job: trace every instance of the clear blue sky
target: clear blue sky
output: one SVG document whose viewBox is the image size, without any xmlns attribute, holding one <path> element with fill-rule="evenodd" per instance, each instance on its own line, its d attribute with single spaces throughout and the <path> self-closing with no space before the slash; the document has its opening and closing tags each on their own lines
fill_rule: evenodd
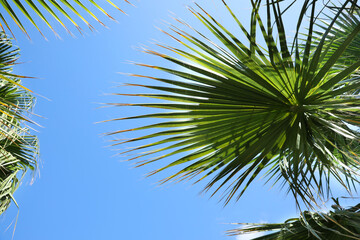
<svg viewBox="0 0 360 240">
<path fill-rule="evenodd" d="M 170 44 L 177 44 L 157 30 L 155 26 L 163 27 L 162 20 L 171 21 L 169 10 L 189 22 L 198 25 L 196 19 L 190 16 L 184 5 L 193 3 L 185 0 L 145 0 L 133 2 L 137 7 L 132 7 L 119 0 L 119 4 L 130 16 L 126 16 L 113 11 L 118 23 L 102 18 L 110 29 L 103 28 L 98 24 L 94 23 L 98 31 L 93 33 L 86 29 L 85 37 L 77 34 L 77 38 L 72 38 L 58 27 L 62 40 L 56 39 L 49 30 L 47 34 L 49 41 L 45 41 L 35 30 L 31 31 L 32 41 L 27 40 L 24 35 L 17 31 L 17 44 L 21 49 L 21 64 L 15 68 L 16 73 L 39 78 L 24 81 L 27 87 L 51 100 L 39 97 L 34 111 L 45 118 L 35 118 L 44 128 L 37 128 L 41 149 L 40 177 L 30 186 L 30 176 L 27 177 L 15 196 L 20 208 L 14 240 L 97 240 L 101 239 L 114 240 L 194 240 L 249 239 L 224 236 L 224 231 L 234 227 L 226 223 L 239 222 L 278 222 L 297 215 L 293 199 L 278 188 L 265 185 L 260 180 L 255 182 L 240 201 L 231 203 L 225 208 L 218 202 L 219 197 L 209 199 L 210 194 L 198 195 L 206 183 L 201 183 L 194 186 L 190 183 L 173 184 L 157 187 L 156 182 L 167 174 L 144 178 L 144 174 L 156 168 L 152 165 L 134 170 L 129 162 L 121 162 L 125 157 L 112 156 L 117 152 L 108 147 L 112 138 L 100 136 L 102 133 L 133 127 L 135 122 L 115 122 L 95 124 L 100 121 L 139 113 L 144 110 L 125 108 L 101 108 L 101 103 L 112 102 L 128 102 L 132 99 L 108 95 L 108 93 L 138 91 L 118 86 L 126 82 L 146 81 L 123 76 L 117 72 L 123 72 L 145 74 L 151 71 L 128 64 L 128 60 L 132 61 L 172 66 L 157 58 L 141 53 L 136 49 L 142 44 L 148 45 L 154 39 Z M 0 217 L 0 239 L 11 239 L 14 224 L 10 225 L 16 218 L 18 210 L 13 204 L 7 212 Z M 199 0 L 198 2 L 226 24 L 229 20 L 224 15 L 224 9 L 218 0 Z M 242 20 L 246 22 L 250 13 L 246 1 L 227 0 Z M 287 26 L 294 28 L 295 15 L 290 14 L 287 19 Z"/>
</svg>

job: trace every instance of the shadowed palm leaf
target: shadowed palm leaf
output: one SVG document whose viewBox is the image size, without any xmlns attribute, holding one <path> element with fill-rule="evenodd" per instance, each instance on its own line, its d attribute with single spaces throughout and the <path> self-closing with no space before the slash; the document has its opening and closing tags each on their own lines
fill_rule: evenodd
<svg viewBox="0 0 360 240">
<path fill-rule="evenodd" d="M 144 52 L 158 56 L 175 64 L 180 69 L 142 64 L 137 65 L 157 69 L 170 74 L 173 78 L 160 78 L 148 76 L 132 75 L 152 79 L 161 84 L 157 85 L 129 84 L 163 92 L 151 94 L 119 94 L 167 100 L 171 102 L 135 104 L 113 104 L 119 106 L 138 106 L 165 109 L 170 111 L 123 118 L 128 119 L 159 118 L 167 121 L 127 130 L 121 130 L 110 134 L 151 129 L 157 130 L 151 134 L 120 142 L 114 145 L 154 140 L 122 153 L 136 152 L 140 154 L 132 159 L 144 159 L 138 166 L 156 161 L 177 158 L 176 160 L 153 172 L 154 173 L 179 165 L 184 166 L 182 170 L 163 180 L 165 181 L 198 177 L 198 181 L 213 176 L 205 189 L 215 188 L 214 193 L 227 186 L 224 197 L 226 203 L 237 193 L 239 199 L 251 182 L 262 172 L 275 182 L 281 181 L 295 197 L 302 199 L 309 207 L 316 198 L 329 194 L 329 185 L 332 180 L 338 181 L 350 191 L 356 178 L 355 170 L 359 169 L 359 132 L 352 127 L 360 124 L 358 95 L 343 95 L 360 86 L 359 78 L 348 78 L 360 65 L 360 60 L 345 69 L 337 69 L 335 64 L 347 47 L 360 31 L 359 24 L 332 55 L 326 59 L 326 50 L 325 39 L 333 23 L 329 27 L 315 52 L 311 51 L 312 38 L 315 16 L 316 2 L 311 2 L 307 7 L 311 13 L 308 37 L 305 43 L 305 49 L 301 49 L 298 37 L 293 40 L 294 54 L 290 53 L 282 20 L 279 4 L 266 1 L 267 20 L 263 21 L 258 12 L 262 2 L 257 0 L 253 4 L 250 32 L 246 30 L 228 6 L 224 4 L 244 34 L 244 39 L 238 38 L 213 17 L 199 7 L 200 11 L 189 9 L 210 32 L 210 36 L 206 36 L 178 19 L 189 31 L 182 30 L 174 26 L 169 27 L 172 32 L 167 34 L 184 46 L 185 50 L 169 46 L 158 45 L 178 55 L 175 57 L 150 50 Z M 261 35 L 266 43 L 266 50 L 256 43 L 257 35 Z M 272 27 L 272 19 L 276 19 L 277 30 Z M 273 38 L 273 32 L 278 33 L 278 38 Z M 257 29 L 261 30 L 260 34 L 255 33 Z M 349 0 L 342 7 L 344 9 Z M 196 33 L 191 35 L 190 30 Z"/>
<path fill-rule="evenodd" d="M 228 234 L 232 236 L 252 233 L 265 232 L 264 236 L 253 238 L 255 240 L 290 240 L 301 239 L 314 240 L 318 239 L 329 240 L 341 240 L 360 239 L 360 204 L 347 209 L 340 207 L 338 200 L 334 200 L 333 211 L 326 213 L 306 211 L 302 213 L 300 218 L 288 219 L 285 223 L 279 224 L 246 224 L 248 227 L 228 231 Z"/>
<path fill-rule="evenodd" d="M 325 41 L 328 42 L 328 51 L 325 58 L 328 59 L 339 47 L 344 42 L 347 37 L 360 23 L 360 11 L 357 7 L 352 11 L 348 10 L 341 12 L 334 25 L 331 29 Z M 360 34 L 358 34 L 349 45 L 337 62 L 337 65 L 342 68 L 350 65 L 354 63 L 360 59 Z M 325 18 L 319 23 L 317 25 L 321 30 L 325 30 L 329 28 L 329 23 L 333 16 L 326 13 Z M 322 33 L 321 31 L 315 31 L 316 37 L 314 41 L 314 49 L 316 49 L 317 44 L 320 42 Z M 332 11 L 333 15 L 337 13 L 336 11 Z"/>
<path fill-rule="evenodd" d="M 31 135 L 25 123 L 29 124 L 33 122 L 25 116 L 33 105 L 33 98 L 28 90 L 21 86 L 19 76 L 11 74 L 12 68 L 18 56 L 18 49 L 13 48 L 10 41 L 4 33 L 0 33 L 0 214 L 6 210 L 13 199 L 14 202 L 13 194 L 19 185 L 22 177 L 28 169 L 34 170 L 37 165 L 37 159 L 38 147 L 36 137 Z"/>
<path fill-rule="evenodd" d="M 17 0 L 10 1 L 6 0 L 1 0 L 0 3 L 3 10 L 0 11 L 0 26 L 4 32 L 6 26 L 11 32 L 11 28 L 6 19 L 9 17 L 23 32 L 27 34 L 26 28 L 21 21 L 22 16 L 18 16 L 17 12 L 21 12 L 25 18 L 29 20 L 39 31 L 42 35 L 40 28 L 36 23 L 34 16 L 36 15 L 57 35 L 49 18 L 49 16 L 59 22 L 71 35 L 71 33 L 67 27 L 68 25 L 67 21 L 71 22 L 71 25 L 74 25 L 81 33 L 81 29 L 79 25 L 79 20 L 85 23 L 90 29 L 94 29 L 92 25 L 87 20 L 89 17 L 94 19 L 102 25 L 106 26 L 97 16 L 96 11 L 101 12 L 111 19 L 116 20 L 111 16 L 98 4 L 96 0 L 81 1 L 77 0 L 62 0 L 58 1 L 52 0 L 47 1 L 41 0 L 27 0 L 23 1 Z M 124 13 L 121 9 L 110 0 L 106 0 L 107 3 Z M 125 2 L 130 3 L 129 1 L 125 0 Z"/>
</svg>

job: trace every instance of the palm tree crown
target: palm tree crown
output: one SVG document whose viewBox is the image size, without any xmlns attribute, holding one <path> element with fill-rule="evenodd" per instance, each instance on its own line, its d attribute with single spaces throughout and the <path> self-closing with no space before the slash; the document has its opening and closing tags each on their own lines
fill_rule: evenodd
<svg viewBox="0 0 360 240">
<path fill-rule="evenodd" d="M 358 95 L 353 91 L 359 88 L 359 79 L 351 74 L 360 66 L 360 61 L 356 61 L 351 65 L 344 68 L 338 68 L 337 63 L 344 52 L 360 31 L 360 25 L 356 26 L 343 40 L 341 44 L 329 55 L 329 45 L 333 41 L 325 41 L 334 23 L 349 1 L 344 4 L 320 38 L 313 37 L 316 15 L 316 1 L 307 1 L 300 13 L 310 11 L 310 22 L 306 39 L 302 42 L 297 33 L 291 45 L 288 43 L 281 14 L 280 3 L 276 1 L 266 1 L 266 22 L 260 16 L 259 11 L 262 0 L 253 1 L 250 32 L 244 27 L 228 5 L 223 1 L 224 5 L 245 36 L 241 39 L 237 37 L 211 15 L 199 6 L 199 10 L 189 9 L 199 21 L 209 30 L 210 35 L 200 32 L 178 18 L 177 21 L 190 30 L 186 31 L 174 26 L 170 26 L 170 32 L 164 32 L 181 44 L 182 48 L 159 45 L 177 56 L 173 56 L 147 49 L 144 52 L 158 56 L 175 64 L 180 69 L 142 64 L 137 65 L 157 69 L 167 73 L 174 78 L 162 78 L 132 74 L 133 76 L 149 78 L 160 83 L 156 85 L 128 84 L 134 86 L 139 86 L 158 91 L 152 94 L 118 94 L 164 100 L 169 102 L 134 104 L 113 104 L 119 106 L 139 106 L 164 109 L 169 111 L 116 119 L 160 118 L 166 120 L 158 123 L 126 130 L 120 130 L 110 134 L 151 129 L 157 130 L 150 134 L 117 143 L 124 144 L 153 140 L 123 153 L 136 152 L 140 154 L 132 159 L 143 159 L 138 166 L 161 160 L 178 158 L 149 175 L 179 165 L 184 166 L 183 169 L 163 180 L 162 182 L 197 177 L 197 181 L 213 176 L 205 189 L 215 188 L 214 194 L 221 188 L 226 187 L 224 198 L 226 204 L 235 194 L 239 198 L 255 178 L 262 172 L 275 183 L 282 181 L 282 186 L 287 186 L 289 192 L 309 206 L 316 202 L 316 198 L 330 194 L 330 182 L 334 180 L 339 182 L 350 191 L 355 187 L 356 177 L 359 166 L 360 134 L 354 127 L 360 124 Z M 260 35 L 266 43 L 265 49 L 257 43 Z M 316 51 L 312 47 L 313 41 L 318 41 Z"/>
</svg>

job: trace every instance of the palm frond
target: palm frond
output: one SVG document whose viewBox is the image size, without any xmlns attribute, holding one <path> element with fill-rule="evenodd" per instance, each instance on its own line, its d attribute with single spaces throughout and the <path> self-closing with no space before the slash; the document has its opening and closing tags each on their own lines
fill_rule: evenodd
<svg viewBox="0 0 360 240">
<path fill-rule="evenodd" d="M 255 240 L 292 240 L 299 239 L 316 240 L 320 239 L 327 240 L 345 240 L 360 239 L 360 204 L 349 208 L 345 208 L 341 207 L 337 199 L 333 199 L 335 203 L 332 206 L 333 210 L 327 213 L 306 211 L 301 214 L 301 217 L 289 219 L 280 224 L 255 224 L 251 223 L 241 224 L 247 226 L 242 228 L 227 231 L 230 236 L 242 235 L 252 233 L 264 233 L 264 236 L 252 238 Z"/>
<path fill-rule="evenodd" d="M 162 58 L 173 63 L 175 67 L 169 68 L 144 64 L 137 65 L 159 70 L 173 76 L 168 78 L 137 75 L 132 76 L 149 78 L 159 83 L 154 85 L 132 84 L 156 91 L 156 93 L 134 94 L 138 96 L 169 101 L 160 103 L 112 104 L 118 106 L 138 106 L 163 109 L 168 111 L 116 119 L 137 119 L 156 118 L 166 120 L 158 123 L 131 129 L 117 131 L 112 134 L 153 129 L 153 133 L 114 144 L 117 145 L 151 141 L 123 153 L 139 153 L 136 157 L 130 158 L 141 160 L 138 166 L 157 161 L 169 162 L 163 167 L 154 171 L 150 175 L 175 166 L 184 166 L 183 169 L 163 180 L 163 182 L 186 179 L 195 177 L 197 182 L 212 177 L 204 189 L 208 190 L 214 188 L 214 194 L 225 187 L 223 198 L 226 204 L 236 195 L 238 200 L 253 180 L 263 173 L 275 184 L 280 181 L 282 186 L 287 186 L 289 192 L 309 206 L 313 205 L 317 198 L 330 195 L 330 181 L 338 181 L 349 191 L 353 190 L 359 166 L 360 132 L 353 126 L 360 127 L 359 108 L 359 95 L 348 94 L 359 87 L 360 82 L 358 77 L 349 77 L 360 65 L 359 61 L 350 66 L 338 71 L 334 71 L 338 60 L 360 31 L 360 24 L 355 28 L 331 56 L 325 60 L 322 56 L 327 46 L 325 40 L 334 23 L 330 24 L 319 43 L 316 51 L 311 50 L 316 5 L 316 1 L 309 2 L 310 20 L 308 36 L 303 49 L 298 42 L 299 38 L 295 37 L 293 44 L 288 43 L 279 4 L 274 1 L 266 1 L 267 16 L 265 22 L 259 14 L 261 1 L 253 1 L 253 10 L 251 20 L 252 27 L 248 32 L 224 0 L 224 5 L 244 35 L 242 39 L 233 34 L 214 17 L 198 6 L 199 10 L 189 9 L 193 14 L 209 31 L 209 35 L 200 32 L 181 20 L 177 19 L 188 31 L 172 26 L 167 34 L 181 44 L 182 48 L 158 44 L 158 46 L 170 51 L 174 56 L 146 49 L 145 52 Z M 265 49 L 256 42 L 260 34 L 266 43 Z M 346 8 L 347 0 L 341 8 Z M 276 25 L 272 27 L 275 18 Z M 292 45 L 295 51 L 290 51 Z M 257 29 L 262 30 L 258 35 Z"/>
<path fill-rule="evenodd" d="M 4 212 L 13 200 L 16 205 L 13 195 L 20 183 L 23 176 L 28 169 L 35 170 L 37 166 L 38 148 L 38 142 L 36 137 L 31 134 L 26 126 L 33 123 L 27 116 L 34 104 L 34 99 L 30 91 L 23 87 L 21 84 L 20 78 L 12 73 L 12 67 L 15 63 L 18 57 L 18 49 L 13 47 L 9 38 L 4 33 L 0 33 L 0 214 Z"/>
<path fill-rule="evenodd" d="M 58 35 L 54 27 L 56 24 L 52 23 L 52 19 L 59 23 L 68 33 L 72 34 L 68 27 L 73 26 L 77 28 L 81 34 L 82 30 L 80 22 L 85 23 L 91 30 L 95 28 L 90 24 L 89 19 L 94 19 L 103 26 L 105 25 L 98 16 L 100 12 L 109 18 L 115 20 L 104 8 L 104 7 L 95 0 L 89 0 L 84 3 L 79 0 L 71 0 L 73 1 L 63 0 L 58 1 L 52 0 L 47 1 L 41 0 L 27 0 L 23 1 L 17 0 L 10 1 L 6 0 L 0 0 L 2 8 L 0 12 L 0 26 L 3 31 L 7 28 L 11 31 L 12 27 L 9 21 L 15 23 L 28 37 L 27 28 L 22 19 L 27 19 L 42 35 L 41 28 L 37 22 L 39 20 L 46 24 L 55 34 L 57 37 Z M 121 13 L 126 13 L 110 0 L 105 0 L 109 5 L 119 10 Z M 130 4 L 130 1 L 124 0 L 125 3 Z"/>
<path fill-rule="evenodd" d="M 353 11 L 347 10 L 342 11 L 336 20 L 334 25 L 326 38 L 326 41 L 328 45 L 328 49 L 326 54 L 324 55 L 324 59 L 328 59 L 344 41 L 349 34 L 360 24 L 360 9 L 356 7 Z M 343 68 L 352 64 L 353 64 L 360 59 L 360 35 L 357 35 L 349 45 L 338 61 L 337 64 L 339 68 Z M 315 37 L 313 47 L 315 49 L 321 37 L 321 30 L 327 29 L 332 18 L 337 12 L 333 10 L 330 14 L 323 14 L 324 16 L 321 20 L 317 25 L 320 30 L 315 32 Z"/>
</svg>

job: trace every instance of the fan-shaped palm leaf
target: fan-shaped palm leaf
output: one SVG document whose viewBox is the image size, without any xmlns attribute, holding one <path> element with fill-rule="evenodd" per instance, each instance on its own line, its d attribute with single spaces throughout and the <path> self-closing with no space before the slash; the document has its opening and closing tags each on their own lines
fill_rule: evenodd
<svg viewBox="0 0 360 240">
<path fill-rule="evenodd" d="M 355 170 L 359 169 L 359 133 L 351 125 L 359 126 L 360 122 L 358 95 L 343 95 L 353 89 L 357 89 L 360 84 L 359 78 L 348 78 L 360 65 L 360 60 L 345 69 L 335 71 L 335 64 L 347 47 L 360 31 L 360 25 L 355 28 L 333 54 L 327 59 L 323 58 L 326 51 L 325 39 L 333 24 L 326 31 L 315 52 L 311 52 L 311 46 L 315 15 L 316 1 L 305 7 L 311 11 L 310 25 L 304 51 L 299 46 L 299 40 L 296 36 L 293 45 L 295 50 L 293 55 L 289 50 L 279 4 L 272 1 L 266 1 L 267 21 L 263 21 L 258 12 L 262 1 L 254 1 L 252 14 L 250 31 L 246 30 L 224 1 L 225 6 L 244 34 L 243 40 L 237 37 L 211 15 L 199 7 L 200 11 L 190 8 L 191 13 L 210 31 L 209 37 L 178 19 L 177 21 L 196 33 L 192 34 L 177 27 L 171 25 L 169 35 L 182 45 L 186 50 L 174 47 L 159 45 L 177 55 L 176 57 L 150 50 L 144 51 L 176 64 L 173 69 L 145 64 L 138 65 L 157 69 L 175 76 L 171 78 L 162 78 L 132 74 L 133 76 L 151 78 L 161 84 L 153 85 L 129 84 L 163 92 L 151 94 L 136 94 L 132 95 L 171 101 L 170 102 L 134 104 L 113 104 L 119 106 L 139 106 L 164 109 L 169 111 L 117 119 L 133 119 L 154 118 L 167 119 L 167 121 L 126 130 L 117 131 L 111 134 L 150 129 L 156 130 L 151 134 L 118 143 L 126 144 L 155 139 L 148 143 L 122 153 L 136 152 L 140 154 L 132 159 L 144 159 L 138 166 L 156 161 L 170 161 L 178 156 L 176 160 L 153 172 L 154 173 L 179 165 L 186 165 L 183 169 L 167 178 L 163 181 L 196 177 L 200 180 L 213 176 L 206 188 L 216 187 L 214 193 L 227 185 L 225 197 L 226 204 L 237 192 L 238 199 L 254 179 L 262 172 L 275 182 L 282 181 L 294 195 L 309 204 L 330 191 L 329 184 L 333 178 L 350 191 L 353 186 Z M 266 44 L 266 51 L 257 42 L 257 32 L 258 27 Z M 272 19 L 276 19 L 278 38 L 273 37 Z M 348 1 L 341 8 L 345 8 Z"/>
<path fill-rule="evenodd" d="M 289 219 L 281 224 L 245 224 L 247 227 L 228 231 L 228 234 L 233 236 L 251 233 L 263 232 L 264 236 L 253 238 L 255 240 L 296 240 L 294 239 L 313 240 L 319 239 L 328 240 L 343 240 L 360 239 L 360 204 L 346 209 L 340 206 L 338 200 L 334 198 L 335 204 L 332 206 L 334 210 L 327 213 L 305 211 L 302 213 L 300 218 Z"/>
<path fill-rule="evenodd" d="M 41 0 L 27 0 L 23 1 L 17 0 L 10 1 L 6 0 L 1 0 L 0 3 L 2 7 L 0 11 L 0 26 L 4 32 L 6 27 L 11 31 L 11 26 L 8 22 L 10 18 L 21 30 L 27 34 L 27 29 L 21 19 L 24 18 L 30 21 L 39 31 L 41 34 L 41 30 L 34 18 L 36 15 L 57 35 L 50 17 L 54 19 L 58 22 L 70 33 L 71 33 L 68 28 L 69 24 L 65 22 L 68 21 L 81 32 L 79 21 L 84 22 L 91 30 L 93 27 L 89 22 L 88 18 L 92 18 L 104 26 L 106 25 L 98 18 L 96 11 L 101 12 L 111 19 L 116 20 L 106 12 L 102 6 L 98 4 L 96 0 L 91 0 L 85 1 L 85 4 L 79 0 L 67 1 L 69 0 L 62 0 L 58 1 L 52 0 L 47 1 Z M 124 13 L 119 7 L 110 0 L 106 0 L 108 4 Z M 126 0 L 123 1 L 130 4 L 130 2 Z M 19 12 L 21 12 L 23 16 L 19 16 Z"/>
<path fill-rule="evenodd" d="M 13 199 L 13 194 L 19 185 L 22 177 L 28 169 L 34 170 L 37 165 L 37 159 L 38 147 L 36 137 L 30 134 L 26 124 L 30 124 L 33 122 L 27 118 L 26 115 L 33 105 L 33 98 L 28 90 L 21 86 L 19 77 L 11 73 L 12 67 L 17 59 L 18 55 L 18 49 L 12 47 L 11 42 L 4 33 L 0 33 L 0 214 L 4 212 Z"/>
</svg>

